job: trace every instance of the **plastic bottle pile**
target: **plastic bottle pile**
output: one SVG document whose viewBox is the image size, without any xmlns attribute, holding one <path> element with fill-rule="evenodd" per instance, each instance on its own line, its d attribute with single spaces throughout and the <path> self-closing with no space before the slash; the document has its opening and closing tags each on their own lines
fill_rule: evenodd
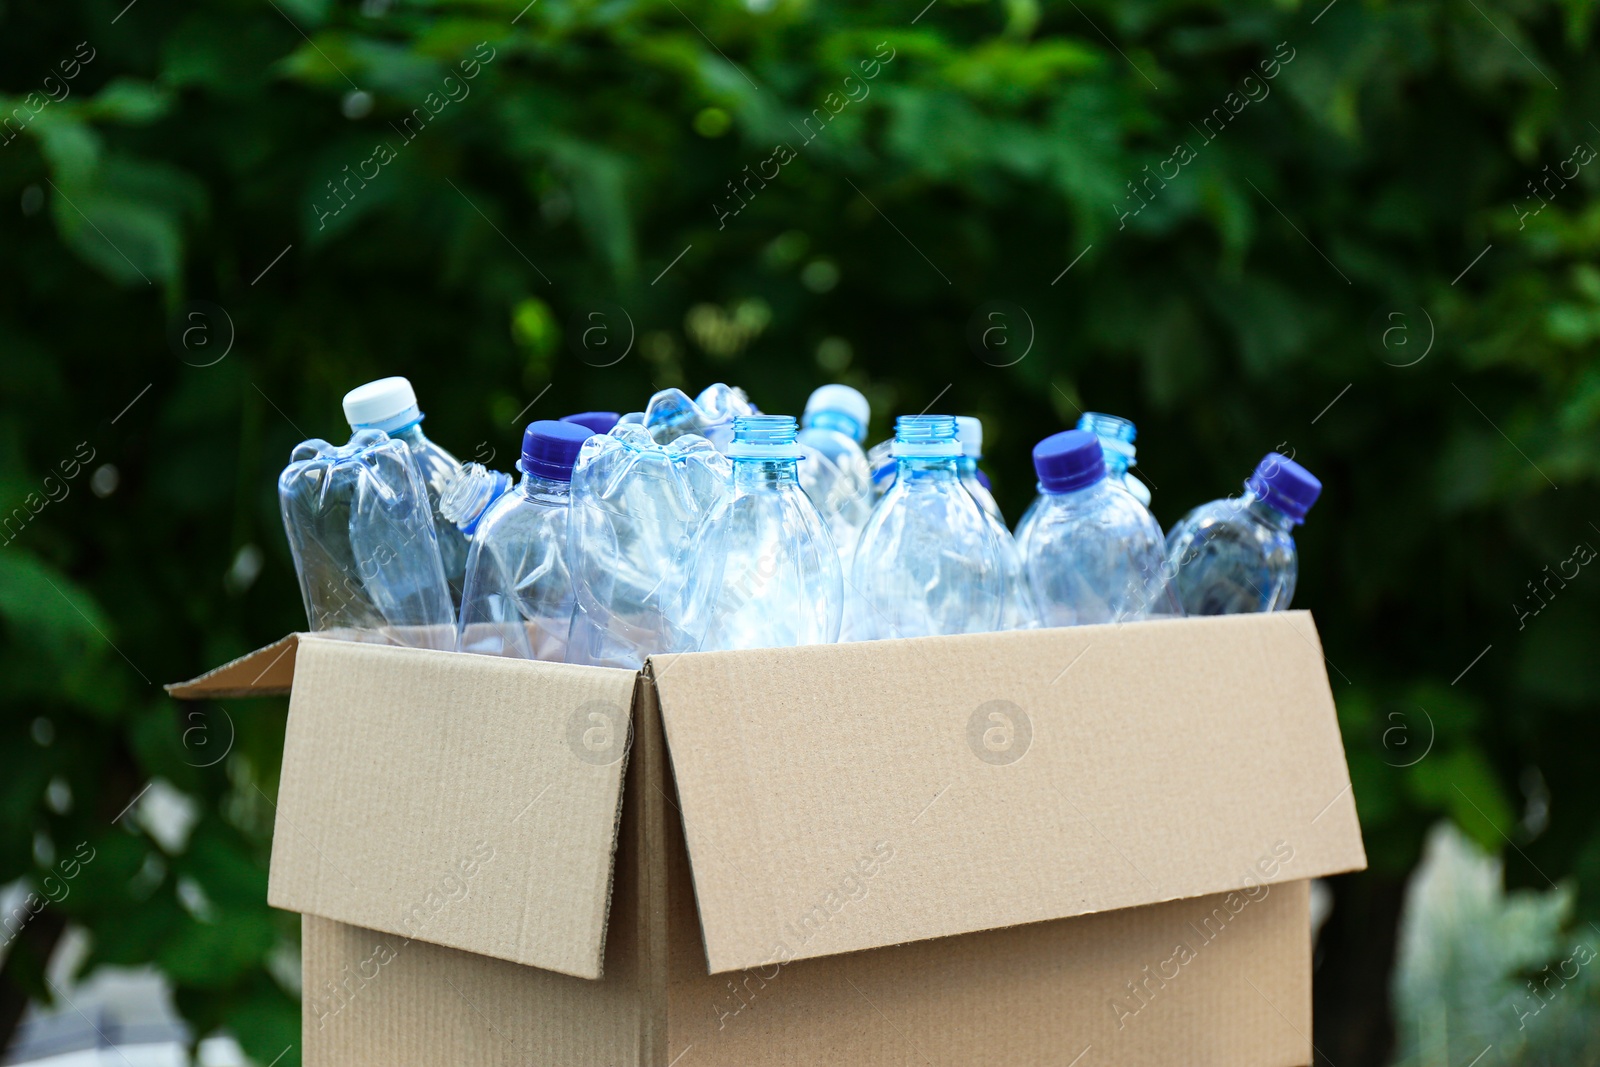
<svg viewBox="0 0 1600 1067">
<path fill-rule="evenodd" d="M 693 398 L 674 388 L 656 394 L 641 413 L 589 412 L 527 426 L 515 477 L 458 460 L 426 437 L 414 391 L 404 377 L 361 385 L 343 400 L 352 436 L 343 447 L 314 439 L 297 446 L 279 479 L 280 505 L 311 629 L 347 637 L 501 656 L 635 668 L 653 653 L 770 647 L 1287 609 L 1293 596 L 1298 565 L 1292 532 L 1319 495 L 1321 482 L 1288 457 L 1268 453 L 1236 496 L 1202 504 L 1164 534 L 1149 510 L 1150 491 L 1136 476 L 1135 426 L 1126 419 L 1094 412 L 1032 450 L 1039 495 L 1011 533 L 979 469 L 983 428 L 977 419 L 942 415 L 900 416 L 892 439 L 863 451 L 870 411 L 866 397 L 846 385 L 827 385 L 814 392 L 801 419 L 760 413 L 741 390 L 718 383 Z"/>
</svg>

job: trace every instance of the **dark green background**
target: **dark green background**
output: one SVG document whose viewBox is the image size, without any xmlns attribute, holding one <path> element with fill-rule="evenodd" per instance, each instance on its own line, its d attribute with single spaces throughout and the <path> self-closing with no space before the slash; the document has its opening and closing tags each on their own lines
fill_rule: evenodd
<svg viewBox="0 0 1600 1067">
<path fill-rule="evenodd" d="M 1586 570 L 1531 597 L 1581 541 L 1600 546 L 1598 167 L 1570 162 L 1579 143 L 1600 144 L 1592 2 L 1516 0 L 1296 3 L 777 0 L 763 10 L 707 0 L 436 2 L 245 0 L 0 3 L 0 117 L 24 114 L 0 135 L 0 519 L 11 517 L 0 553 L 0 882 L 39 878 L 84 839 L 98 851 L 63 901 L 36 918 L 0 970 L 0 1023 L 41 990 L 37 961 L 67 920 L 93 933 L 93 963 L 157 963 L 200 1034 L 227 1025 L 263 1063 L 298 1038 L 298 1007 L 264 962 L 292 948 L 298 923 L 263 903 L 283 703 L 184 708 L 159 688 L 304 625 L 272 485 L 296 440 L 344 434 L 338 398 L 361 380 L 401 372 L 415 383 L 436 441 L 506 468 L 522 421 L 590 408 L 639 409 L 654 387 L 737 382 L 768 412 L 797 412 L 812 386 L 839 378 L 869 391 L 878 440 L 894 413 L 927 407 L 984 417 L 996 495 L 1014 520 L 1032 492 L 1029 446 L 1089 408 L 1132 416 L 1160 521 L 1234 490 L 1265 450 L 1289 449 L 1326 483 L 1301 537 L 1300 607 L 1313 609 L 1326 646 L 1372 870 L 1335 881 L 1336 906 L 1319 948 L 1316 1045 L 1339 1067 L 1384 1062 L 1390 1036 L 1385 985 L 1403 883 L 1428 824 L 1447 816 L 1504 859 L 1513 885 L 1576 879 L 1583 915 L 1600 913 L 1600 805 L 1595 788 L 1600 579 Z M 120 810 L 154 777 L 197 797 L 204 817 L 171 854 Z M 396 127 L 483 43 L 493 57 L 411 142 Z M 884 41 L 895 57 L 807 144 L 796 128 L 835 94 Z M 314 206 L 383 141 L 397 154 L 325 227 Z M 729 186 L 782 142 L 798 156 L 719 228 Z M 1204 146 L 1198 125 L 1275 54 L 1294 57 Z M 1159 169 L 1183 140 L 1200 151 L 1135 217 L 1128 183 Z M 70 82 L 48 82 L 83 42 L 94 54 Z"/>
</svg>

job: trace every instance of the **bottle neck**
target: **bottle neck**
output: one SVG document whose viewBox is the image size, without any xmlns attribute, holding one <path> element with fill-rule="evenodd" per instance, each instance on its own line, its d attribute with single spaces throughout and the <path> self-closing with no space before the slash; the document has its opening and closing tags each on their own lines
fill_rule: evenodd
<svg viewBox="0 0 1600 1067">
<path fill-rule="evenodd" d="M 733 482 L 736 490 L 749 491 L 774 490 L 789 486 L 798 486 L 798 459 L 775 459 L 733 458 Z"/>
<path fill-rule="evenodd" d="M 570 480 L 562 480 L 524 473 L 517 489 L 526 500 L 553 503 L 563 503 L 570 498 L 571 488 Z"/>
<path fill-rule="evenodd" d="M 960 480 L 959 464 L 966 457 L 956 456 L 928 457 L 896 457 L 897 481 L 901 484 L 913 485 L 924 484 L 935 484 L 942 481 Z"/>
<path fill-rule="evenodd" d="M 421 427 L 421 419 L 405 425 L 389 433 L 389 437 L 404 440 L 409 446 L 419 446 L 427 443 L 427 439 Z"/>
<path fill-rule="evenodd" d="M 1288 515 L 1251 491 L 1247 489 L 1238 499 L 1241 510 L 1257 521 L 1273 529 L 1287 533 L 1292 532 L 1295 523 Z"/>
</svg>

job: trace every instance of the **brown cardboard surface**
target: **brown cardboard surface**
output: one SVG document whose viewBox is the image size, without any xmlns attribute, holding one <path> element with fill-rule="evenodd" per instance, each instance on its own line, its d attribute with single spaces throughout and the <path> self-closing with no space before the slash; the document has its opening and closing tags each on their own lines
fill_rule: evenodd
<svg viewBox="0 0 1600 1067">
<path fill-rule="evenodd" d="M 709 969 L 715 973 L 1300 880 L 1363 867 L 1365 858 L 1318 637 L 1307 613 L 1292 612 L 792 649 L 654 657 L 650 664 L 679 795 Z M 892 868 L 894 892 L 874 889 L 885 868 Z"/>
<path fill-rule="evenodd" d="M 303 637 L 298 644 L 277 812 L 268 900 L 275 906 L 411 939 L 590 979 L 600 974 L 635 673 Z"/>
<path fill-rule="evenodd" d="M 179 699 L 215 699 L 248 696 L 280 695 L 289 692 L 292 684 L 299 634 L 290 634 L 269 645 L 240 657 L 185 682 L 167 684 L 164 688 L 172 696 Z"/>
</svg>

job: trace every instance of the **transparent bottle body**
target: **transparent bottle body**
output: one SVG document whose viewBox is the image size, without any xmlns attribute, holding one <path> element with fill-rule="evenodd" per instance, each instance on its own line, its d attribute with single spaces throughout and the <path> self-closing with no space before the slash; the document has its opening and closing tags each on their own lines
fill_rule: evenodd
<svg viewBox="0 0 1600 1067">
<path fill-rule="evenodd" d="M 1004 587 L 1000 555 L 991 521 L 959 481 L 954 459 L 900 459 L 894 483 L 874 510 L 862 534 L 853 563 L 851 580 L 867 606 L 862 623 L 862 638 L 886 638 L 993 631 L 1002 627 Z"/>
<path fill-rule="evenodd" d="M 463 579 L 470 539 L 453 522 L 444 517 L 441 510 L 441 500 L 461 472 L 462 465 L 455 456 L 432 441 L 423 433 L 420 421 L 394 434 L 394 438 L 405 442 L 411 452 L 426 489 L 431 514 L 434 519 L 440 555 L 455 604 L 460 605 Z"/>
<path fill-rule="evenodd" d="M 805 454 L 798 467 L 800 484 L 825 522 L 843 559 L 853 555 L 855 544 L 870 515 L 875 498 L 872 491 L 871 472 L 865 454 L 858 443 L 848 435 L 832 429 L 813 427 L 799 431 L 797 440 Z"/>
<path fill-rule="evenodd" d="M 518 486 L 497 500 L 482 518 L 473 537 L 467 561 L 458 646 L 463 652 L 559 662 L 567 660 L 568 642 L 576 603 L 568 559 L 570 483 L 524 475 Z"/>
<path fill-rule="evenodd" d="M 969 457 L 963 457 L 957 460 L 958 472 L 963 485 L 983 510 L 1003 526 L 1004 522 L 1003 514 L 989 489 L 984 486 L 977 476 L 976 460 Z"/>
<path fill-rule="evenodd" d="M 1194 509 L 1174 526 L 1167 538 L 1167 571 L 1186 614 L 1207 615 L 1285 610 L 1290 606 L 1297 582 L 1297 556 L 1290 519 L 1246 490 L 1240 497 L 1212 501 Z"/>
<path fill-rule="evenodd" d="M 690 650 L 695 643 L 683 627 L 686 566 L 694 535 L 704 517 L 728 496 L 731 488 L 731 462 L 702 437 L 687 434 L 661 446 L 641 424 L 623 421 L 609 435 L 597 435 L 585 443 L 573 472 L 569 554 L 577 599 L 568 662 L 636 668 L 652 653 Z"/>
<path fill-rule="evenodd" d="M 784 647 L 837 641 L 843 605 L 843 581 L 839 557 L 821 516 L 798 482 L 795 460 L 734 459 L 732 494 L 711 512 L 695 537 L 684 624 L 702 650 Z"/>
<path fill-rule="evenodd" d="M 1164 545 L 1160 526 L 1145 507 L 1118 484 L 1104 479 L 1087 488 L 1063 493 L 1043 492 L 1020 545 L 1041 623 L 1051 627 L 1127 621 L 1162 615 L 1179 615 L 1177 603 L 1163 573 Z"/>
<path fill-rule="evenodd" d="M 278 481 L 281 514 L 294 559 L 310 629 L 346 637 L 445 649 L 454 647 L 454 609 L 438 546 L 434 520 L 423 480 L 408 445 L 377 430 L 359 430 L 342 448 L 317 439 L 299 445 Z"/>
</svg>

